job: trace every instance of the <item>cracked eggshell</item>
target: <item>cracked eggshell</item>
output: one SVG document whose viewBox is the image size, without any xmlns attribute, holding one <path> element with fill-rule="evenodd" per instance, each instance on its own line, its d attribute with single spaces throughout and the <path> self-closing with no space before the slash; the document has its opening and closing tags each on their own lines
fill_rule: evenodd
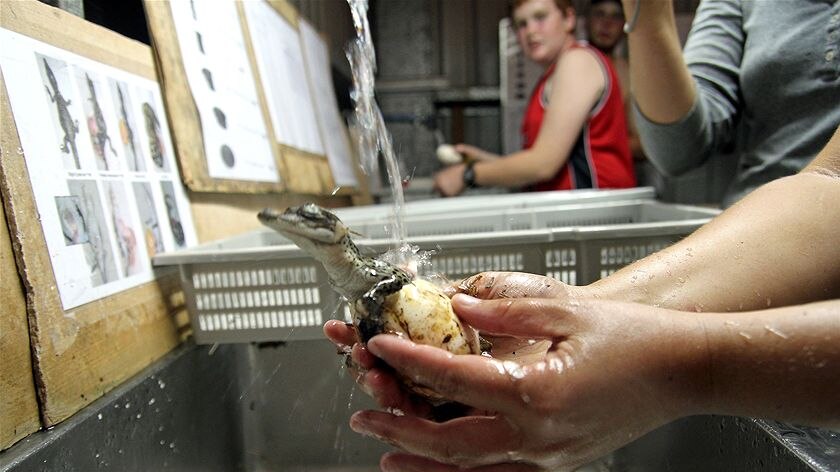
<svg viewBox="0 0 840 472">
<path fill-rule="evenodd" d="M 450 299 L 439 287 L 428 281 L 416 278 L 411 284 L 407 284 L 398 292 L 387 298 L 385 309 L 385 329 L 389 331 L 402 334 L 416 343 L 439 347 L 455 354 L 480 354 L 478 336 L 475 329 L 461 322 L 454 312 Z"/>
</svg>

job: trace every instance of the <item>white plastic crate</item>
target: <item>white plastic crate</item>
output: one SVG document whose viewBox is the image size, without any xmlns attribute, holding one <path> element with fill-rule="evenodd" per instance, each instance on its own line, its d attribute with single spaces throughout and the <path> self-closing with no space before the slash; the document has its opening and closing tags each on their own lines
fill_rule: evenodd
<svg viewBox="0 0 840 472">
<path fill-rule="evenodd" d="M 413 215 L 405 218 L 410 242 L 423 250 L 434 251 L 431 260 L 434 271 L 454 280 L 486 270 L 522 271 L 547 275 L 567 283 L 578 285 L 591 283 L 638 259 L 672 244 L 714 217 L 719 211 L 697 207 L 666 204 L 648 200 L 562 205 L 557 207 L 516 208 L 503 211 L 452 212 L 436 215 Z M 237 342 L 321 338 L 321 325 L 328 318 L 344 318 L 344 306 L 329 284 L 327 274 L 317 262 L 277 233 L 267 228 L 240 236 L 186 250 L 158 255 L 153 259 L 156 266 L 178 266 L 197 343 Z M 385 230 L 381 222 L 348 224 L 353 230 L 375 238 L 356 240 L 362 250 L 375 254 L 392 248 L 392 241 L 380 238 Z"/>
<path fill-rule="evenodd" d="M 638 187 L 627 189 L 603 190 L 586 189 L 567 191 L 556 191 L 463 196 L 452 198 L 437 198 L 406 202 L 403 213 L 407 216 L 440 214 L 454 212 L 467 212 L 491 208 L 498 210 L 505 210 L 544 207 L 555 207 L 561 205 L 639 200 L 652 200 L 656 197 L 654 187 Z M 387 220 L 393 213 L 393 204 L 378 204 L 335 209 L 336 215 L 346 223 L 369 222 L 376 220 Z"/>
</svg>

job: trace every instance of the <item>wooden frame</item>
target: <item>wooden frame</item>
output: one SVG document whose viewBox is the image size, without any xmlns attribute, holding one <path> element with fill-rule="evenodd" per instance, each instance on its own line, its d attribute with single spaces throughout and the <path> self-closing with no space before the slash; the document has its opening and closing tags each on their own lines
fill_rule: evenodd
<svg viewBox="0 0 840 472">
<path fill-rule="evenodd" d="M 179 330 L 174 315 L 184 310 L 178 280 L 173 274 L 67 311 L 63 309 L 33 194 L 24 156 L 15 150 L 22 149 L 4 82 L 0 86 L 0 150 L 0 183 L 19 274 L 25 289 L 34 378 L 43 426 L 49 427 L 63 420 L 159 358 L 179 343 Z M 153 80 L 156 72 L 149 47 L 35 0 L 13 2 L 0 2 L 0 26 L 7 29 L 119 69 Z"/>
<path fill-rule="evenodd" d="M 183 180 L 190 190 L 197 192 L 222 192 L 261 193 L 287 191 L 303 194 L 332 195 L 336 187 L 326 156 L 314 154 L 279 143 L 272 127 L 264 88 L 258 77 L 256 60 L 242 4 L 237 5 L 250 63 L 255 77 L 255 83 L 267 132 L 281 180 L 279 184 L 214 178 L 209 176 L 204 151 L 204 145 L 198 112 L 188 84 L 169 3 L 151 0 L 146 0 L 145 6 L 162 88 L 170 118 L 173 141 L 178 152 Z M 293 5 L 284 0 L 269 0 L 269 4 L 296 28 L 299 14 Z M 338 191 L 338 195 L 355 195 L 360 189 L 345 188 Z"/>
</svg>

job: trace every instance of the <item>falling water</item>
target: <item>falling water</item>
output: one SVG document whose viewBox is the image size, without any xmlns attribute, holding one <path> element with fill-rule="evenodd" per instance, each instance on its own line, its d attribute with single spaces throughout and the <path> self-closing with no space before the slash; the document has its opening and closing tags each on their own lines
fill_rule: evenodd
<svg viewBox="0 0 840 472">
<path fill-rule="evenodd" d="M 357 36 L 348 47 L 347 56 L 351 66 L 354 88 L 351 97 L 355 103 L 355 116 L 361 131 L 358 145 L 363 169 L 370 175 L 377 167 L 377 158 L 380 151 L 383 155 L 389 182 L 393 193 L 394 209 L 394 233 L 397 252 L 411 252 L 399 250 L 406 244 L 407 235 L 403 222 L 404 197 L 401 178 L 391 138 L 385 126 L 383 117 L 374 96 L 374 90 L 376 67 L 376 58 L 367 17 L 368 0 L 348 0 L 351 10 Z"/>
</svg>

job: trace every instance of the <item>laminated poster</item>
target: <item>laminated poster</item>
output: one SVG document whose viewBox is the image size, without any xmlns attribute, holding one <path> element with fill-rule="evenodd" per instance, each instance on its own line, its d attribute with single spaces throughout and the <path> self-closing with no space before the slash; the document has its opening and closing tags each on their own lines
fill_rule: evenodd
<svg viewBox="0 0 840 472">
<path fill-rule="evenodd" d="M 298 31 L 264 0 L 244 1 L 245 15 L 249 26 L 260 76 L 266 95 L 266 99 L 274 129 L 275 135 L 278 141 L 293 148 L 319 155 L 325 154 L 313 102 L 313 97 L 306 71 L 301 42 Z"/>
<path fill-rule="evenodd" d="M 187 0 L 170 0 L 170 6 L 188 83 L 200 117 L 209 177 L 214 178 L 277 183 L 280 179 L 272 151 L 246 48 L 235 1 L 229 0 L 203 1 Z"/>
<path fill-rule="evenodd" d="M 153 280 L 150 258 L 155 254 L 194 245 L 196 240 L 189 204 L 178 173 L 159 87 L 156 82 L 103 64 L 4 29 L 0 29 L 0 63 L 62 304 L 66 310 Z"/>
<path fill-rule="evenodd" d="M 304 54 L 309 74 L 315 90 L 315 104 L 325 143 L 327 157 L 337 186 L 346 186 L 357 187 L 359 183 L 353 168 L 352 152 L 350 147 L 349 138 L 344 126 L 333 87 L 328 47 L 315 28 L 301 18 L 299 25 Z"/>
</svg>

